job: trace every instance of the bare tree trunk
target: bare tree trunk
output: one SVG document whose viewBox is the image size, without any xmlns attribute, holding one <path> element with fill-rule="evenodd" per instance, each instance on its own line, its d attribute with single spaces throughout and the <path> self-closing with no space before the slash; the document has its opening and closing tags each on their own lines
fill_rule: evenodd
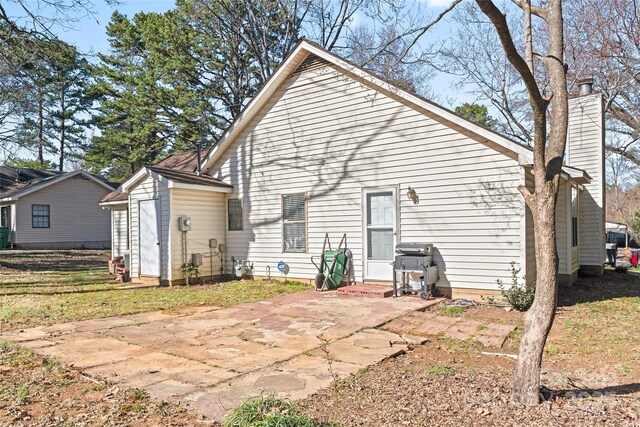
<svg viewBox="0 0 640 427">
<path fill-rule="evenodd" d="M 549 182 L 541 179 L 543 188 L 536 187 L 536 195 L 533 208 L 533 220 L 535 239 L 536 273 L 536 290 L 534 302 L 525 315 L 524 333 L 520 345 L 520 349 L 514 382 L 513 395 L 514 400 L 529 406 L 537 405 L 539 401 L 540 379 L 540 371 L 545 343 L 554 320 L 557 303 L 558 263 L 555 222 L 557 185 L 558 177 L 555 181 Z"/>
<path fill-rule="evenodd" d="M 533 48 L 532 43 L 532 32 L 531 9 L 531 0 L 524 0 L 522 4 L 523 4 L 524 25 L 524 33 L 525 55 L 525 60 L 532 74 L 534 74 Z"/>
<path fill-rule="evenodd" d="M 38 100 L 38 160 L 43 169 L 45 165 L 44 156 L 44 141 L 43 132 L 44 124 L 43 103 L 43 99 L 41 95 L 39 95 Z"/>
<path fill-rule="evenodd" d="M 59 149 L 59 171 L 62 172 L 64 167 L 66 138 L 66 120 L 65 113 L 66 115 L 65 105 L 65 95 L 64 90 L 62 88 L 60 102 L 61 100 L 61 113 Z"/>
</svg>

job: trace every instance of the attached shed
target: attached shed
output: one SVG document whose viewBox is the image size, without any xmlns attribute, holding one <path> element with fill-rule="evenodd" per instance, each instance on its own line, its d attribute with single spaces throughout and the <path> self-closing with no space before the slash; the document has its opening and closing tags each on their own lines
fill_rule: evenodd
<svg viewBox="0 0 640 427">
<path fill-rule="evenodd" d="M 130 265 L 131 277 L 143 280 L 158 281 L 163 284 L 184 282 L 185 276 L 181 269 L 184 264 L 192 263 L 192 254 L 199 254 L 202 258 L 202 264 L 199 269 L 201 276 L 221 275 L 221 260 L 218 254 L 218 245 L 211 249 L 209 239 L 216 239 L 219 245 L 225 243 L 224 218 L 226 194 L 232 191 L 231 186 L 208 175 L 199 175 L 195 172 L 167 169 L 155 166 L 144 168 L 121 186 L 121 191 L 128 194 L 130 243 Z M 185 231 L 180 230 L 179 221 L 180 217 L 189 217 L 191 230 Z"/>
</svg>

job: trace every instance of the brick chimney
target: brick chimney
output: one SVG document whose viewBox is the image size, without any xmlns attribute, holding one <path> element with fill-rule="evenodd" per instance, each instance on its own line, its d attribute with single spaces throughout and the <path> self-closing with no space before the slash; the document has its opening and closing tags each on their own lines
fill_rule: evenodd
<svg viewBox="0 0 640 427">
<path fill-rule="evenodd" d="M 578 236 L 580 269 L 582 273 L 593 275 L 603 275 L 605 256 L 605 164 L 604 145 L 605 137 L 603 97 L 601 93 L 593 92 L 593 79 L 583 79 L 578 81 L 579 95 L 569 100 L 569 128 L 566 161 L 568 165 L 581 169 L 587 172 L 592 179 L 591 183 L 585 184 L 579 194 Z"/>
</svg>

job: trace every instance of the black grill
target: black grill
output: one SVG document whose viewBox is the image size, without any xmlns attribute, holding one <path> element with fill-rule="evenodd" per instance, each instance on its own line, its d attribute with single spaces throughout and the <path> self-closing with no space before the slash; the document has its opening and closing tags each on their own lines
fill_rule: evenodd
<svg viewBox="0 0 640 427">
<path fill-rule="evenodd" d="M 408 292 L 415 293 L 420 292 L 421 299 L 429 299 L 429 292 L 434 297 L 436 293 L 435 283 L 438 281 L 437 268 L 433 261 L 433 245 L 425 243 L 400 243 L 395 247 L 396 255 L 394 260 L 393 281 L 393 296 L 396 297 Z M 416 289 L 409 284 L 408 275 L 411 272 L 422 272 L 420 289 Z M 398 285 L 398 279 L 400 279 L 400 285 Z"/>
</svg>

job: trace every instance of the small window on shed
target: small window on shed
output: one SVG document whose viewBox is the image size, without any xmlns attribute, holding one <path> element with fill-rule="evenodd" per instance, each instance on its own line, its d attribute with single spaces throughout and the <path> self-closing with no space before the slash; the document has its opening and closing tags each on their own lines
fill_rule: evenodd
<svg viewBox="0 0 640 427">
<path fill-rule="evenodd" d="M 306 233 L 307 229 L 306 214 L 306 198 L 305 193 L 282 195 L 283 235 L 283 252 L 293 252 L 304 253 L 307 251 L 306 244 Z"/>
<path fill-rule="evenodd" d="M 50 205 L 32 205 L 32 228 L 50 228 Z"/>
<path fill-rule="evenodd" d="M 0 207 L 0 227 L 5 228 L 10 228 L 10 207 L 8 206 L 2 206 L 4 207 Z"/>
<path fill-rule="evenodd" d="M 240 199 L 228 199 L 228 231 L 238 231 L 243 229 L 243 219 L 242 204 Z"/>
</svg>

